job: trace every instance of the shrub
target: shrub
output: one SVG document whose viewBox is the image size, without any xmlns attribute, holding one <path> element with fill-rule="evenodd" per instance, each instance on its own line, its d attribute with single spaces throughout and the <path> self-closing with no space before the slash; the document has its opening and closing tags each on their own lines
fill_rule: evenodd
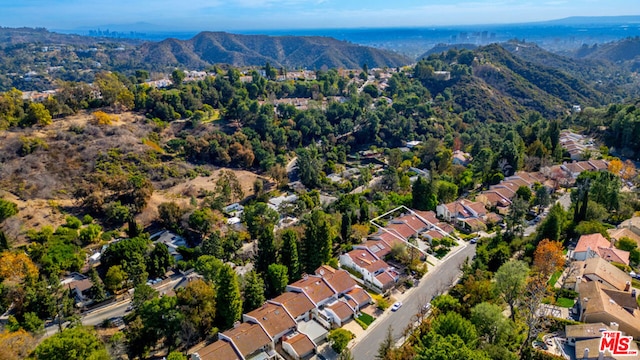
<svg viewBox="0 0 640 360">
<path fill-rule="evenodd" d="M 347 347 L 349 341 L 355 337 L 353 333 L 345 329 L 340 328 L 330 331 L 328 338 L 332 348 L 336 353 L 341 354 L 343 350 Z"/>
<path fill-rule="evenodd" d="M 108 114 L 102 111 L 97 111 L 92 114 L 93 115 L 92 124 L 95 125 L 110 125 L 115 121 L 117 121 L 117 116 Z"/>
<path fill-rule="evenodd" d="M 0 198 L 0 222 L 1 222 L 8 218 L 17 214 L 18 212 L 18 205 L 10 201 Z"/>
<path fill-rule="evenodd" d="M 66 218 L 66 222 L 64 226 L 71 229 L 79 229 L 82 225 L 82 224 L 81 220 L 74 216 L 67 216 Z"/>
</svg>

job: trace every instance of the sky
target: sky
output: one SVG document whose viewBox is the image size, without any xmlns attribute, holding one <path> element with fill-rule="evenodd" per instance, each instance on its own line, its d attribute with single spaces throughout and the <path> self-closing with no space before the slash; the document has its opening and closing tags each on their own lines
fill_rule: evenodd
<svg viewBox="0 0 640 360">
<path fill-rule="evenodd" d="M 96 28 L 111 24 L 132 24 L 141 22 L 152 24 L 158 30 L 202 30 L 219 31 L 265 29 L 344 28 L 420 27 L 458 25 L 516 23 L 549 20 L 573 16 L 597 16 L 640 15 L 640 1 L 636 0 L 395 0 L 239 0 L 231 1 L 215 0 L 0 0 L 0 26 L 9 27 L 29 26 L 56 29 Z"/>
</svg>

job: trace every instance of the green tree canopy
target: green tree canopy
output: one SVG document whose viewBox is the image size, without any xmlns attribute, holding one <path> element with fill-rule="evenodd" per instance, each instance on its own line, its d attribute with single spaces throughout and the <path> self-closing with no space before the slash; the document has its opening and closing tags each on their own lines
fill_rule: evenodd
<svg viewBox="0 0 640 360">
<path fill-rule="evenodd" d="M 262 278 L 254 271 L 251 271 L 245 275 L 244 280 L 244 306 L 243 308 L 245 313 L 249 312 L 263 305 L 265 301 L 265 284 Z"/>
<path fill-rule="evenodd" d="M 274 297 L 279 295 L 283 293 L 285 289 L 289 282 L 288 274 L 288 270 L 286 266 L 279 264 L 272 264 L 268 266 L 268 270 L 266 274 L 267 284 L 268 293 L 269 297 Z"/>
<path fill-rule="evenodd" d="M 495 275 L 496 289 L 501 295 L 503 299 L 510 307 L 512 320 L 515 317 L 515 306 L 517 301 L 522 295 L 526 282 L 529 271 L 527 264 L 522 261 L 516 260 L 511 260 L 500 267 Z"/>
<path fill-rule="evenodd" d="M 79 327 L 69 328 L 46 339 L 35 349 L 34 353 L 37 359 L 46 360 L 106 360 L 110 359 L 104 345 L 98 338 L 95 332 L 89 328 L 80 326 Z"/>
<path fill-rule="evenodd" d="M 295 281 L 300 279 L 300 267 L 298 247 L 298 236 L 296 232 L 290 229 L 286 229 L 281 233 L 282 245 L 280 252 L 280 262 L 286 266 L 287 266 L 290 280 Z"/>
<path fill-rule="evenodd" d="M 321 210 L 315 209 L 305 218 L 305 229 L 304 238 L 302 244 L 303 246 L 301 250 L 304 270 L 308 273 L 312 273 L 321 265 L 329 261 L 331 257 L 332 245 L 332 239 L 335 234 L 328 215 Z"/>
<path fill-rule="evenodd" d="M 217 283 L 217 296 L 216 300 L 217 306 L 217 321 L 220 325 L 221 329 L 228 329 L 232 327 L 234 323 L 240 319 L 242 314 L 242 301 L 240 289 L 235 271 L 230 266 L 225 264 L 220 270 Z"/>
<path fill-rule="evenodd" d="M 273 229 L 279 218 L 279 214 L 274 210 L 268 207 L 267 203 L 259 202 L 254 205 L 247 205 L 244 210 L 242 217 L 252 238 L 253 239 L 257 239 L 259 235 L 264 229 L 269 228 Z"/>
</svg>

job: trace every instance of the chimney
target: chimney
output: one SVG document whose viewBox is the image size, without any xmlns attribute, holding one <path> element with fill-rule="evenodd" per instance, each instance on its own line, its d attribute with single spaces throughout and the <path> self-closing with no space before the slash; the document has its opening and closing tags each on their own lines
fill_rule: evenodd
<svg viewBox="0 0 640 360">
<path fill-rule="evenodd" d="M 589 348 L 585 348 L 583 358 L 584 360 L 588 360 L 589 358 L 589 350 L 590 352 Z"/>
<path fill-rule="evenodd" d="M 630 291 L 631 286 L 631 282 L 629 281 L 627 281 L 625 285 L 624 291 L 626 291 L 624 292 Z"/>
<path fill-rule="evenodd" d="M 633 289 L 631 292 L 631 294 L 632 298 L 636 298 L 637 292 L 636 294 L 636 289 Z"/>
</svg>

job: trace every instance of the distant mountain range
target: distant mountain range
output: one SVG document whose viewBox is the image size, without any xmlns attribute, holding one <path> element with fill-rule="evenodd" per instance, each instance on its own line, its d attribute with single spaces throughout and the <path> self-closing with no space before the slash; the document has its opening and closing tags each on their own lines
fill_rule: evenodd
<svg viewBox="0 0 640 360">
<path fill-rule="evenodd" d="M 268 62 L 274 66 L 289 68 L 309 68 L 313 69 L 328 68 L 359 68 L 366 64 L 370 67 L 395 67 L 409 64 L 413 61 L 405 56 L 388 51 L 359 45 L 326 37 L 288 36 L 242 35 L 219 32 L 203 32 L 188 40 L 167 39 L 160 42 L 146 42 L 137 49 L 137 56 L 133 60 L 140 60 L 140 65 L 150 63 L 160 67 L 183 66 L 190 68 L 202 68 L 219 62 L 236 66 L 261 66 Z"/>
<path fill-rule="evenodd" d="M 405 56 L 390 51 L 360 45 L 327 37 L 294 36 L 241 35 L 222 32 L 203 32 L 188 40 L 180 40 L 171 38 L 158 42 L 142 42 L 138 40 L 115 38 L 100 38 L 50 32 L 45 29 L 14 28 L 0 28 L 0 69 L 4 58 L 22 57 L 20 43 L 38 47 L 68 45 L 79 47 L 72 51 L 82 52 L 82 59 L 90 58 L 99 63 L 101 68 L 125 71 L 136 69 L 143 69 L 160 71 L 176 67 L 195 69 L 202 69 L 215 64 L 229 64 L 235 66 L 262 66 L 268 62 L 275 67 L 316 69 L 327 68 L 342 68 L 357 69 L 366 64 L 369 68 L 380 67 L 395 67 L 410 64 L 413 60 Z M 80 47 L 89 47 L 91 51 L 87 52 Z M 129 45 L 123 50 L 122 44 Z M 27 60 L 23 66 L 29 65 Z"/>
</svg>

